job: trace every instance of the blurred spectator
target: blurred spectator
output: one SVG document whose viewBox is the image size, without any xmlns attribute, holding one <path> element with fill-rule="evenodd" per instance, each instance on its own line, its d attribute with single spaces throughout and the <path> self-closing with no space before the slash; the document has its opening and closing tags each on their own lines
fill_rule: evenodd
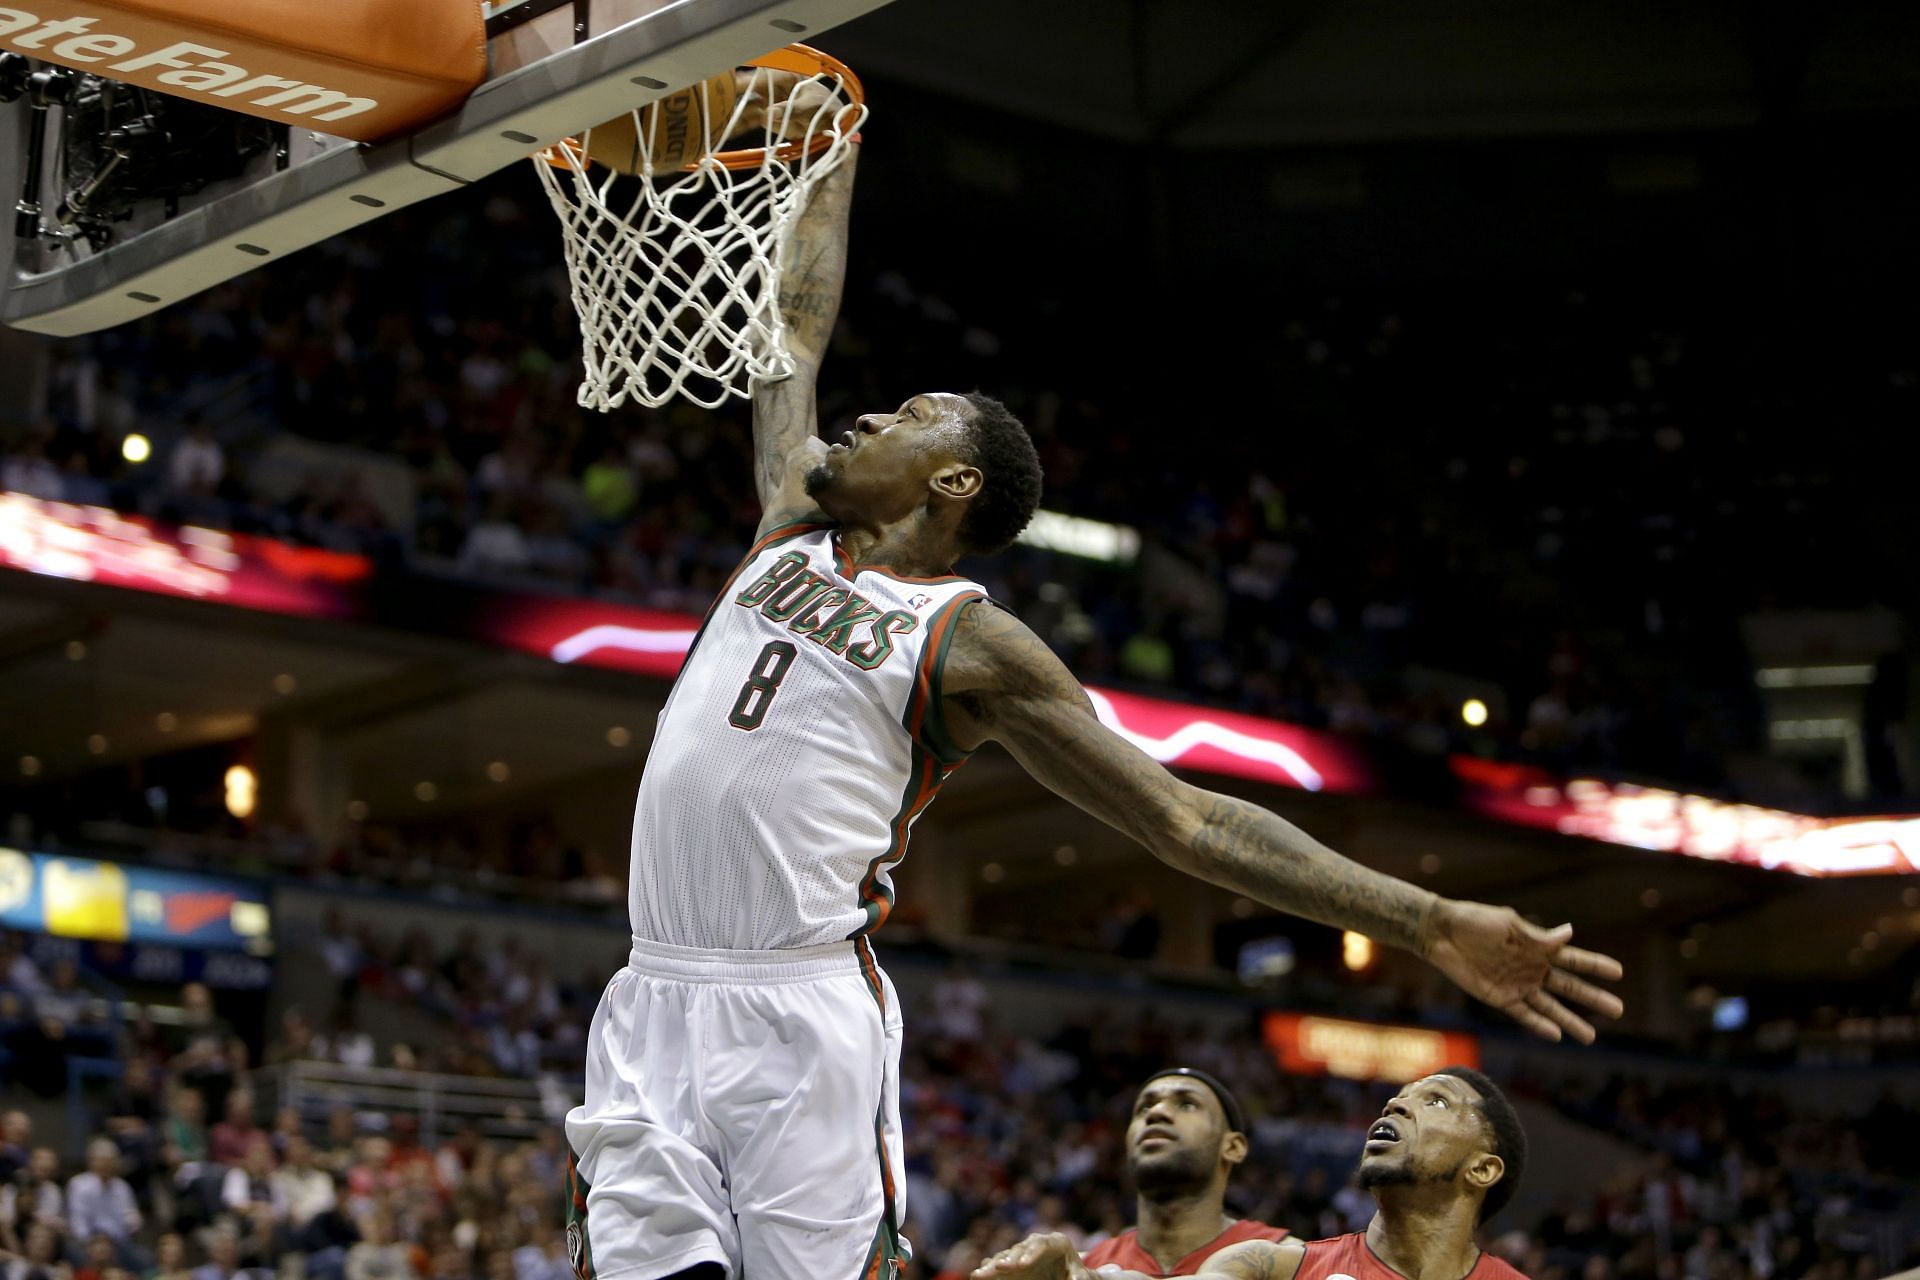
<svg viewBox="0 0 1920 1280">
<path fill-rule="evenodd" d="M 935 985 L 932 997 L 934 1020 L 938 1034 L 951 1039 L 970 1040 L 977 1038 L 984 1030 L 984 1015 L 990 1000 L 985 987 L 973 976 L 962 962 L 956 959 L 940 982 Z"/>
<path fill-rule="evenodd" d="M 147 1273 L 143 1280 L 190 1280 L 194 1272 L 186 1265 L 187 1250 L 184 1238 L 178 1232 L 166 1232 L 159 1237 L 155 1251 L 156 1262 L 154 1268 Z"/>
<path fill-rule="evenodd" d="M 203 419 L 195 416 L 188 419 L 185 434 L 173 448 L 167 468 L 168 484 L 177 495 L 198 498 L 210 498 L 214 496 L 226 474 L 226 461 L 223 448 L 213 436 L 211 428 Z"/>
<path fill-rule="evenodd" d="M 10 1109 L 0 1114 L 0 1187 L 11 1183 L 16 1174 L 26 1166 L 31 1153 L 32 1119 L 24 1110 Z"/>
<path fill-rule="evenodd" d="M 512 501 L 501 493 L 488 499 L 485 515 L 469 531 L 460 551 L 458 564 L 461 571 L 480 575 L 513 574 L 526 570 L 532 562 L 532 553 L 521 525 L 514 519 Z"/>
<path fill-rule="evenodd" d="M 120 1151 L 110 1139 L 98 1138 L 87 1144 L 87 1170 L 75 1176 L 67 1186 L 67 1209 L 74 1240 L 92 1240 L 96 1235 L 108 1238 L 125 1256 L 144 1220 L 129 1183 L 119 1175 Z"/>
<path fill-rule="evenodd" d="M 205 1245 L 208 1261 L 191 1272 L 192 1280 L 272 1280 L 273 1273 L 265 1267 L 243 1267 L 241 1259 L 241 1238 L 237 1230 L 229 1225 L 222 1225 L 207 1231 Z"/>
<path fill-rule="evenodd" d="M 284 1207 L 284 1216 L 295 1248 L 314 1252 L 330 1243 L 325 1219 L 336 1210 L 337 1200 L 333 1178 L 314 1163 L 311 1143 L 303 1135 L 289 1139 L 283 1165 L 272 1174 L 275 1196 Z"/>
<path fill-rule="evenodd" d="M 66 1233 L 65 1199 L 60 1186 L 58 1157 L 51 1148 L 37 1148 L 30 1155 L 27 1163 L 16 1171 L 12 1179 L 0 1185 L 0 1247 L 17 1252 L 22 1249 L 27 1227 L 35 1223 L 44 1223 L 60 1237 Z"/>
<path fill-rule="evenodd" d="M 0 463 L 0 488 L 52 501 L 62 500 L 66 495 L 59 469 L 47 458 L 48 441 L 44 436 L 36 434 L 28 437 Z"/>
<path fill-rule="evenodd" d="M 240 1163 L 228 1168 L 223 1182 L 221 1201 L 227 1209 L 239 1216 L 253 1217 L 264 1211 L 266 1222 L 276 1228 L 288 1219 L 290 1210 L 283 1193 L 283 1185 L 275 1176 L 273 1148 L 265 1133 L 256 1133 L 249 1141 L 244 1158 Z"/>
<path fill-rule="evenodd" d="M 26 1230 L 21 1251 L 6 1261 L 5 1280 L 72 1280 L 72 1270 L 60 1254 L 60 1238 L 51 1225 L 43 1221 L 36 1221 Z"/>
<path fill-rule="evenodd" d="M 411 1247 L 395 1240 L 393 1219 L 388 1211 L 381 1209 L 369 1212 L 362 1220 L 363 1239 L 346 1251 L 345 1280 L 416 1280 Z"/>
<path fill-rule="evenodd" d="M 212 1126 L 209 1135 L 209 1154 L 214 1162 L 227 1167 L 237 1167 L 244 1164 L 256 1142 L 266 1142 L 265 1134 L 256 1124 L 254 1095 L 248 1090 L 236 1087 L 227 1095 L 224 1119 Z"/>
<path fill-rule="evenodd" d="M 73 1271 L 73 1280 L 104 1280 L 112 1272 L 118 1270 L 118 1256 L 114 1240 L 104 1235 L 97 1235 L 86 1241 L 83 1260 Z"/>
</svg>

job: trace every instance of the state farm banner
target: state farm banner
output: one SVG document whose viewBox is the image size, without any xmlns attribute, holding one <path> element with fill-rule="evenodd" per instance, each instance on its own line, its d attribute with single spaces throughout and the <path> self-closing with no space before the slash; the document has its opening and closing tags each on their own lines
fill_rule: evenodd
<svg viewBox="0 0 1920 1280">
<path fill-rule="evenodd" d="M 1283 1071 L 1299 1075 L 1331 1075 L 1349 1079 L 1400 1084 L 1421 1078 L 1449 1066 L 1479 1067 L 1479 1042 L 1473 1034 L 1399 1025 L 1369 1023 L 1310 1014 L 1271 1011 L 1262 1018 L 1263 1039 Z"/>
<path fill-rule="evenodd" d="M 409 130 L 457 107 L 486 77 L 488 48 L 478 0 L 278 0 L 248 0 L 243 4 L 188 0 L 13 0 L 0 8 L 0 50 L 291 126 L 371 142 Z"/>
</svg>

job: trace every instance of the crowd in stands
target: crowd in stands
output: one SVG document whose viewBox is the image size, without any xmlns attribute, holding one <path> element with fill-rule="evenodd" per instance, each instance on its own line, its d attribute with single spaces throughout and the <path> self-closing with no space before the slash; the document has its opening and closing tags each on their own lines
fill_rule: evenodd
<svg viewBox="0 0 1920 1280">
<path fill-rule="evenodd" d="M 268 1108 L 245 1052 L 202 988 L 190 987 L 183 1026 L 163 1035 L 136 1017 L 124 1024 L 124 1077 L 94 1099 L 92 1130 L 54 1146 L 21 1110 L 0 1117 L 0 1272 L 9 1280 L 262 1280 L 269 1274 L 325 1280 L 565 1280 L 569 1270 L 561 1229 L 565 1144 L 555 1124 L 524 1141 L 487 1137 L 474 1128 L 424 1134 L 417 1111 Z M 902 1069 L 910 1235 L 918 1251 L 910 1276 L 955 1280 L 985 1256 L 1033 1230 L 1060 1230 L 1088 1244 L 1127 1226 L 1132 1210 L 1119 1143 L 1134 1092 L 1147 1075 L 1172 1061 L 1200 1067 L 1227 1081 L 1247 1108 L 1253 1153 L 1235 1180 L 1229 1208 L 1312 1237 L 1358 1229 L 1370 1215 L 1369 1199 L 1348 1182 L 1362 1132 L 1385 1096 L 1377 1085 L 1283 1075 L 1254 1036 L 1142 1016 L 1130 1021 L 1097 1010 L 1038 1040 L 998 1028 L 986 987 L 959 969 L 940 982 L 916 1017 Z M 1548 1103 L 1645 1150 L 1537 1219 L 1493 1222 L 1486 1243 L 1536 1280 L 1872 1280 L 1912 1257 L 1916 1151 L 1911 1110 L 1890 1099 L 1856 1125 L 1799 1115 L 1780 1098 L 1716 1085 L 1650 1086 L 1611 1078 L 1579 1083 L 1512 1080 L 1509 1092 Z M 377 958 L 352 929 L 332 927 L 322 951 L 332 972 L 467 1007 L 483 980 L 516 987 L 531 1008 L 564 1000 L 530 957 L 496 966 L 474 954 L 450 964 L 414 963 L 405 952 Z M 344 1028 L 317 1038 L 290 1020 L 266 1057 L 310 1055 L 345 1064 L 466 1067 L 506 1075 L 527 1074 L 534 1061 L 474 1045 L 428 1064 Z"/>
<path fill-rule="evenodd" d="M 575 957 L 579 969 L 556 976 L 546 958 L 510 937 L 500 947 L 484 947 L 475 931 L 464 931 L 450 950 L 437 951 L 428 932 L 416 928 L 396 937 L 362 924 L 348 925 L 337 912 L 329 914 L 316 949 L 333 985 L 334 998 L 319 1025 L 303 1009 L 288 1010 L 266 1054 L 267 1062 L 329 1061 L 351 1066 L 394 1066 L 466 1075 L 531 1078 L 550 1068 L 577 1075 L 583 1058 L 586 1032 L 605 977 L 603 958 Z M 367 997 L 388 1001 L 432 1019 L 434 1035 L 417 1043 L 379 1045 L 357 1025 L 356 1005 Z"/>
<path fill-rule="evenodd" d="M 972 378 L 1008 399 L 1030 424 L 1048 470 L 1047 506 L 1140 527 L 1146 540 L 1138 563 L 1123 572 L 1032 552 L 970 568 L 1035 624 L 1084 677 L 1205 699 L 1312 725 L 1392 737 L 1423 753 L 1466 747 L 1527 757 L 1558 769 L 1622 770 L 1722 790 L 1800 784 L 1729 776 L 1728 759 L 1765 745 L 1758 703 L 1739 655 L 1738 615 L 1763 603 L 1858 602 L 1864 564 L 1828 554 L 1871 514 L 1844 468 L 1849 445 L 1913 415 L 1912 352 L 1892 343 L 1837 347 L 1817 441 L 1754 409 L 1767 349 L 1752 328 L 1670 304 L 1570 293 L 1479 299 L 1303 298 L 1290 301 L 1249 377 L 1261 395 L 1143 406 L 1124 379 L 1049 381 L 1034 352 L 1056 350 L 1035 309 L 981 325 L 888 266 L 908 245 L 860 242 L 821 409 L 827 423 L 890 407 L 916 387 Z M 745 545 L 755 520 L 744 410 L 626 410 L 604 417 L 574 407 L 577 333 L 553 230 L 530 182 L 503 176 L 473 199 L 413 208 L 134 324 L 58 344 L 41 427 L 1 444 L 0 486 L 362 551 L 483 578 L 531 581 L 679 610 L 701 611 Z M 357 449 L 364 465 L 290 464 L 271 447 L 286 434 Z M 1432 672 L 1464 672 L 1493 692 L 1490 723 L 1471 732 L 1458 720 L 1458 691 Z M 151 463 L 124 462 L 119 442 L 137 427 L 163 443 Z"/>
</svg>

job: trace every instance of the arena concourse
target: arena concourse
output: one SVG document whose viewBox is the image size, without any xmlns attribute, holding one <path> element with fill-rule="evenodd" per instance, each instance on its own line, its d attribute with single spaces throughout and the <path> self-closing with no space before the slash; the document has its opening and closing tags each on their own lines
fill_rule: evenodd
<svg viewBox="0 0 1920 1280">
<path fill-rule="evenodd" d="M 1478 79 L 1404 70 L 1401 19 L 1303 11 L 1207 78 L 1168 53 L 1173 5 L 1134 5 L 1135 116 L 1100 104 L 1093 59 L 1044 94 L 997 95 L 957 73 L 914 74 L 933 42 L 1012 78 L 1020 67 L 949 0 L 905 0 L 820 38 L 866 75 L 869 100 L 844 302 L 820 389 L 826 436 L 924 386 L 988 389 L 1028 423 L 1047 472 L 1041 518 L 1008 554 L 964 565 L 1093 688 L 1104 714 L 1182 775 L 1265 805 L 1363 862 L 1443 894 L 1508 905 L 1625 960 L 1627 1014 L 1591 1047 L 1535 1041 L 1410 957 L 1186 878 L 1046 793 L 999 750 L 981 751 L 918 829 L 878 948 L 907 1010 L 901 1078 L 910 1280 L 954 1280 L 1035 1231 L 1092 1245 L 1132 1225 L 1122 1140 L 1140 1081 L 1173 1064 L 1217 1075 L 1245 1105 L 1251 1148 L 1228 1209 L 1313 1239 L 1364 1229 L 1374 1205 L 1351 1181 L 1360 1141 L 1394 1085 L 1457 1061 L 1481 1067 L 1516 1101 L 1533 1143 L 1526 1183 L 1481 1242 L 1534 1280 L 1875 1280 L 1920 1266 L 1920 588 L 1903 446 L 1920 420 L 1920 179 L 1907 156 L 1920 87 L 1920 23 L 1892 4 L 1794 18 L 1775 5 L 1736 38 L 1686 4 L 1609 43 L 1511 44 L 1525 6 L 1487 5 L 1447 38 Z M 626 877 L 635 788 L 678 661 L 759 521 L 748 406 L 579 409 L 579 334 L 553 213 L 521 165 L 272 262 L 131 324 L 61 340 L 0 329 L 0 1280 L 568 1280 L 565 1112 L 580 1099 L 589 1020 L 628 944 Z M 1101 23 L 1056 15 L 1038 48 L 1115 52 Z"/>
</svg>

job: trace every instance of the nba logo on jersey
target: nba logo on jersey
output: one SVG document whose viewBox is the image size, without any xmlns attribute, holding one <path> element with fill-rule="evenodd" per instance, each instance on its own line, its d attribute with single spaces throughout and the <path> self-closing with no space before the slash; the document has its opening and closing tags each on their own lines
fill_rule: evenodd
<svg viewBox="0 0 1920 1280">
<path fill-rule="evenodd" d="M 921 593 L 910 597 L 907 602 L 910 608 L 917 611 L 923 608 L 935 598 L 931 594 Z"/>
</svg>

